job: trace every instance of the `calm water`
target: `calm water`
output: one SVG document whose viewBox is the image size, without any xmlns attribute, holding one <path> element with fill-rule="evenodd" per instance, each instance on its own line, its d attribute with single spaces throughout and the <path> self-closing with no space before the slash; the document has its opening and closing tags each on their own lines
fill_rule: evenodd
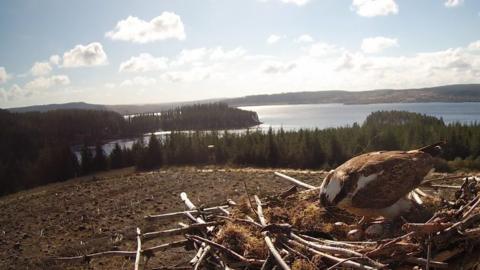
<svg viewBox="0 0 480 270">
<path fill-rule="evenodd" d="M 257 112 L 260 120 L 263 124 L 257 127 L 262 130 L 267 130 L 270 126 L 276 130 L 282 127 L 286 130 L 293 130 L 303 128 L 323 128 L 344 126 L 356 123 L 361 124 L 371 112 L 390 110 L 399 110 L 415 112 L 443 118 L 446 123 L 459 122 L 463 123 L 480 122 L 480 102 L 474 103 L 401 103 L 354 105 L 330 104 L 292 105 L 255 106 L 241 107 L 243 109 Z M 108 156 L 114 148 L 115 143 L 119 143 L 121 147 L 131 148 L 135 140 L 131 139 L 124 139 L 110 142 L 103 146 L 105 152 Z M 154 133 L 160 138 L 165 136 L 171 132 L 166 131 Z M 80 146 L 78 146 L 73 149 L 79 158 Z M 147 144 L 150 135 L 145 135 L 144 139 Z M 235 130 L 234 132 L 242 132 L 242 130 Z"/>
<path fill-rule="evenodd" d="M 330 104 L 292 105 L 256 106 L 241 107 L 241 109 L 256 111 L 262 124 L 261 128 L 268 128 L 268 127 L 289 129 L 310 128 L 324 128 L 351 125 L 356 122 L 360 124 L 364 121 L 369 114 L 376 111 L 395 110 L 400 110 L 420 113 L 443 118 L 446 123 L 459 122 L 463 123 L 480 122 L 480 103 L 477 102 L 473 103 L 400 103 L 378 104 L 356 105 Z"/>
</svg>

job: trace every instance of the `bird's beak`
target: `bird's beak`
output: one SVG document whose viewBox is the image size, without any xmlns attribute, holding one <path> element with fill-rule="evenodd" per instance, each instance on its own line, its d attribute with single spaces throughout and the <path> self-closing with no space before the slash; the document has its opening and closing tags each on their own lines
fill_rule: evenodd
<svg viewBox="0 0 480 270">
<path fill-rule="evenodd" d="M 326 193 L 322 192 L 320 192 L 320 202 L 321 206 L 322 206 L 326 209 L 328 209 L 328 207 L 332 206 L 332 205 L 327 198 Z"/>
</svg>

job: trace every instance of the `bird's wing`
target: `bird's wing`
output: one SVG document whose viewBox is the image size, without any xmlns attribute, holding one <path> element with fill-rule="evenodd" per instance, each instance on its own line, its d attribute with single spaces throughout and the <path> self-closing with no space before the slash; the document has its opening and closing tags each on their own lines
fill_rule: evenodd
<svg viewBox="0 0 480 270">
<path fill-rule="evenodd" d="M 407 152 L 393 151 L 387 152 L 378 152 L 359 156 L 360 159 L 345 163 L 347 172 L 359 178 L 371 176 L 367 184 L 359 185 L 360 181 L 357 181 L 357 185 L 353 190 L 351 202 L 352 206 L 358 208 L 366 208 L 379 209 L 387 207 L 396 202 L 418 186 L 425 176 L 432 169 L 432 160 L 431 156 L 422 152 L 413 151 Z"/>
</svg>

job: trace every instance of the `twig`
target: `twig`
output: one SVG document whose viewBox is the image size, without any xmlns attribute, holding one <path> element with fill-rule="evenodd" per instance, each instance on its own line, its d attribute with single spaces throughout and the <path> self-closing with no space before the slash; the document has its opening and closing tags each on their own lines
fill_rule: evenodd
<svg viewBox="0 0 480 270">
<path fill-rule="evenodd" d="M 231 256 L 244 263 L 251 265 L 261 266 L 264 262 L 265 260 L 246 258 L 243 256 L 237 253 L 236 252 L 225 247 L 224 246 L 210 240 L 194 235 L 186 235 L 186 238 L 189 239 L 202 243 L 208 244 L 209 245 L 213 248 L 225 253 Z"/>
<path fill-rule="evenodd" d="M 141 233 L 140 228 L 137 228 L 136 232 L 137 234 L 137 250 L 135 264 L 135 270 L 139 270 L 140 263 L 141 259 L 141 249 L 142 251 L 141 244 Z"/>
<path fill-rule="evenodd" d="M 454 185 L 448 185 L 440 184 L 436 184 L 434 185 L 430 185 L 430 187 L 435 188 L 440 188 L 455 189 L 460 189 L 461 187 L 462 186 Z"/>
<path fill-rule="evenodd" d="M 332 270 L 334 269 L 343 263 L 347 261 L 356 259 L 360 259 L 363 257 L 350 257 L 338 262 L 326 269 L 327 270 Z"/>
<path fill-rule="evenodd" d="M 248 191 L 247 185 L 245 180 L 243 180 L 244 187 L 245 191 L 249 204 L 250 208 L 254 214 L 255 213 L 257 216 L 257 213 L 253 206 L 253 204 L 251 200 L 251 198 Z"/>
<path fill-rule="evenodd" d="M 427 265 L 427 259 L 414 257 L 409 257 L 405 260 L 410 263 L 418 264 L 426 266 Z M 440 262 L 431 260 L 429 262 L 428 261 L 429 265 L 435 268 L 448 269 L 448 263 Z"/>
<path fill-rule="evenodd" d="M 291 177 L 281 173 L 277 172 L 274 173 L 274 174 L 279 177 L 292 183 L 298 186 L 308 189 L 314 189 L 319 188 L 314 186 L 303 182 Z"/>
<path fill-rule="evenodd" d="M 106 252 L 101 252 L 84 255 L 80 256 L 64 257 L 55 257 L 52 259 L 59 260 L 87 260 L 98 257 L 118 256 L 123 257 L 134 257 L 137 255 L 137 251 L 104 251 Z M 181 247 L 185 246 L 188 242 L 188 240 L 182 240 L 173 242 L 160 245 L 145 249 L 140 252 L 148 257 L 153 253 L 157 251 L 161 251 L 166 250 L 172 248 Z"/>
<path fill-rule="evenodd" d="M 202 248 L 199 249 L 194 257 L 190 262 L 193 265 L 197 265 L 198 261 L 203 257 L 206 256 L 205 253 L 209 252 L 210 248 L 204 243 L 202 243 Z M 182 200 L 189 209 L 192 210 L 196 209 L 196 207 L 190 200 L 185 192 L 181 192 L 180 196 Z M 200 224 L 204 224 L 206 223 L 204 219 L 200 217 L 196 217 L 198 218 L 195 218 L 196 222 Z M 210 226 L 208 227 L 207 228 L 207 232 L 213 232 L 213 231 L 215 227 L 214 226 Z M 191 215 L 189 212 L 187 215 Z"/>
<path fill-rule="evenodd" d="M 262 232 L 263 236 L 264 234 L 264 239 L 271 254 L 275 259 L 277 263 L 282 269 L 286 270 L 290 270 L 290 268 L 283 259 L 276 249 L 274 245 L 272 240 L 268 234 L 268 232 Z M 263 210 L 261 201 L 257 195 L 254 196 L 257 206 L 257 214 L 261 224 L 264 226 L 268 226 L 267 225 L 265 218 L 263 214 Z"/>
<path fill-rule="evenodd" d="M 206 246 L 203 250 L 199 257 L 199 258 L 196 262 L 193 269 L 196 270 L 198 270 L 202 263 L 205 259 L 210 251 L 211 247 L 210 246 Z"/>
<path fill-rule="evenodd" d="M 214 222 L 198 223 L 193 224 L 186 226 L 188 227 L 177 228 L 159 231 L 144 233 L 143 235 L 143 239 L 148 240 L 153 239 L 159 237 L 163 237 L 167 236 L 178 235 L 186 233 L 196 229 L 205 228 L 210 226 L 214 226 L 219 225 L 225 223 L 222 221 L 212 221 Z"/>
<path fill-rule="evenodd" d="M 156 219 L 166 219 L 174 217 L 181 216 L 185 215 L 186 213 L 197 214 L 195 213 L 210 212 L 222 212 L 221 208 L 222 209 L 224 209 L 230 207 L 225 205 L 223 206 L 217 206 L 209 208 L 201 209 L 202 210 L 196 209 L 192 210 L 175 212 L 163 214 L 153 215 L 148 215 L 143 218 L 151 220 Z"/>
<path fill-rule="evenodd" d="M 432 236 L 433 235 L 429 234 L 428 239 L 427 253 L 426 270 L 429 270 L 430 268 L 431 256 Z"/>
<path fill-rule="evenodd" d="M 326 258 L 336 263 L 342 262 L 339 264 L 349 267 L 357 269 L 362 269 L 373 270 L 374 268 L 362 264 L 351 260 L 346 260 L 342 258 L 339 258 L 334 256 L 317 250 L 302 244 L 296 241 L 290 239 L 286 239 L 287 243 L 306 249 L 308 251 Z"/>
<path fill-rule="evenodd" d="M 335 254 L 339 254 L 348 256 L 353 257 L 361 257 L 363 258 L 373 265 L 378 268 L 382 268 L 386 266 L 370 258 L 363 254 L 349 249 L 337 247 L 334 247 L 326 245 L 322 245 L 318 244 L 308 241 L 293 233 L 291 233 L 290 236 L 291 237 L 296 241 L 297 241 L 302 244 L 319 251 L 326 252 L 331 252 Z"/>
<path fill-rule="evenodd" d="M 296 185 L 294 185 L 287 190 L 283 192 L 278 196 L 283 199 L 286 198 L 291 195 L 296 193 L 298 190 Z"/>
<path fill-rule="evenodd" d="M 227 220 L 231 222 L 237 222 L 244 223 L 255 226 L 262 228 L 263 226 L 260 224 L 252 220 L 248 219 L 234 218 L 226 216 L 214 216 L 217 218 L 223 219 Z"/>
<path fill-rule="evenodd" d="M 480 197 L 471 207 L 468 211 L 464 213 L 462 217 L 465 219 L 468 218 L 475 209 L 476 208 L 477 208 L 480 203 Z"/>
<path fill-rule="evenodd" d="M 402 229 L 406 231 L 407 232 L 415 232 L 416 234 L 425 235 L 435 233 L 439 231 L 441 231 L 453 225 L 452 223 L 444 223 L 436 222 L 434 223 L 407 223 L 402 226 Z"/>
</svg>

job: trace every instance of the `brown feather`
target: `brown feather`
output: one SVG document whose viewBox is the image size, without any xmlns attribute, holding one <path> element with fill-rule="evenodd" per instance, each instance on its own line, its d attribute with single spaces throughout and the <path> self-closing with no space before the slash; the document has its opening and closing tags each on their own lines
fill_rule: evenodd
<svg viewBox="0 0 480 270">
<path fill-rule="evenodd" d="M 364 154 L 353 158 L 340 166 L 335 170 L 336 174 L 344 175 L 340 178 L 343 181 L 342 186 L 350 186 L 348 196 L 351 197 L 351 207 L 360 208 L 380 209 L 390 206 L 402 198 L 419 185 L 424 178 L 432 168 L 433 160 L 429 154 L 419 151 L 414 150 L 409 152 L 401 151 L 396 151 L 376 152 Z M 372 174 L 378 174 L 377 178 L 368 183 L 354 194 L 358 181 L 361 176 L 367 177 Z"/>
</svg>

